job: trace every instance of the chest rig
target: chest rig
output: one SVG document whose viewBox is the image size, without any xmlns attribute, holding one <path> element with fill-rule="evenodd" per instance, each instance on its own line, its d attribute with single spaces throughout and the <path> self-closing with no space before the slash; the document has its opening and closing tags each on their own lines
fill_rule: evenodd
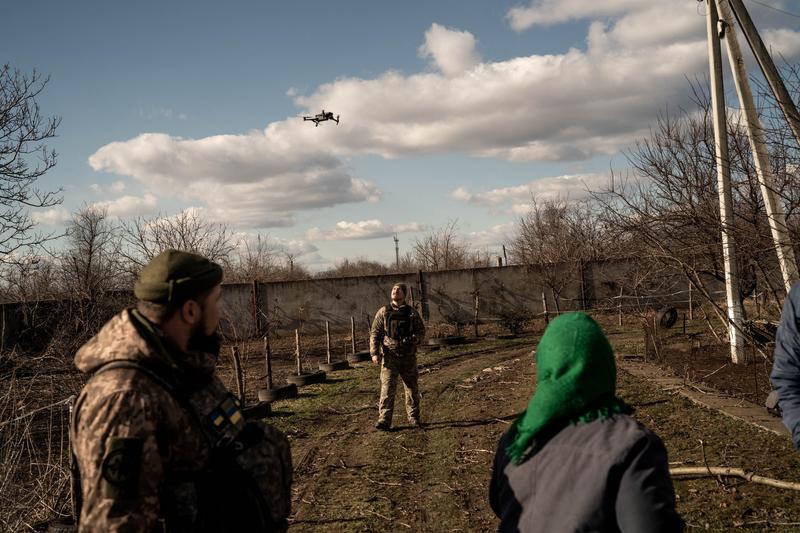
<svg viewBox="0 0 800 533">
<path fill-rule="evenodd" d="M 414 333 L 412 320 L 413 314 L 412 308 L 407 304 L 395 309 L 392 305 L 387 305 L 385 309 L 385 324 L 387 337 L 402 344 L 411 342 Z"/>
</svg>

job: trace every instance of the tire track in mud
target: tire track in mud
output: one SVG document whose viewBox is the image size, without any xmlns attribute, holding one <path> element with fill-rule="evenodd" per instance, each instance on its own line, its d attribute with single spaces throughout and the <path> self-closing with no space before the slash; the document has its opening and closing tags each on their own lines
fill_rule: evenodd
<svg viewBox="0 0 800 533">
<path fill-rule="evenodd" d="M 397 398 L 393 432 L 378 432 L 372 426 L 376 418 L 379 383 L 376 367 L 356 369 L 344 379 L 356 382 L 350 389 L 334 396 L 318 416 L 307 417 L 302 424 L 313 424 L 292 442 L 295 464 L 293 531 L 462 530 L 492 529 L 495 525 L 484 495 L 496 437 L 506 428 L 514 412 L 514 402 L 506 402 L 491 389 L 504 374 L 530 368 L 530 346 L 471 350 L 421 364 L 422 417 L 424 428 L 415 430 L 406 425 L 402 391 Z M 463 442 L 480 442 L 480 452 L 463 451 Z M 501 372 L 481 372 L 498 365 L 506 365 Z M 471 386 L 463 381 L 476 375 L 480 377 Z M 477 420 L 472 413 L 486 415 Z M 484 490 L 473 490 L 476 484 Z"/>
</svg>

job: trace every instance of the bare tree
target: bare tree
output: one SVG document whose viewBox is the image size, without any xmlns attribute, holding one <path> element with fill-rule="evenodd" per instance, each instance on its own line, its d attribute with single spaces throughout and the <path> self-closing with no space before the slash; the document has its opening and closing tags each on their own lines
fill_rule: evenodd
<svg viewBox="0 0 800 533">
<path fill-rule="evenodd" d="M 426 271 L 433 271 L 463 268 L 473 266 L 472 261 L 473 257 L 469 245 L 463 242 L 458 235 L 458 220 L 452 220 L 444 226 L 427 234 L 421 238 L 416 239 L 413 246 L 414 259 L 419 268 Z"/>
<path fill-rule="evenodd" d="M 560 311 L 559 297 L 566 287 L 576 279 L 576 271 L 580 266 L 581 261 L 591 261 L 609 258 L 614 252 L 615 242 L 607 228 L 601 221 L 593 204 L 587 200 L 572 202 L 563 199 L 538 199 L 533 195 L 528 212 L 518 219 L 515 233 L 509 243 L 509 252 L 516 263 L 535 265 L 539 266 L 546 288 L 551 290 L 558 311 Z"/>
<path fill-rule="evenodd" d="M 151 218 L 139 217 L 125 223 L 122 229 L 123 245 L 120 252 L 122 256 L 130 262 L 130 267 L 135 274 L 146 263 L 165 249 L 177 249 L 196 253 L 223 264 L 227 264 L 235 247 L 234 241 L 230 232 L 225 224 L 208 221 L 193 210 L 185 210 L 173 216 L 162 215 Z"/>
<path fill-rule="evenodd" d="M 355 259 L 345 259 L 337 263 L 333 269 L 321 273 L 316 277 L 325 278 L 364 276 L 388 274 L 395 271 L 395 265 L 390 266 L 379 262 L 360 257 Z"/>
<path fill-rule="evenodd" d="M 277 252 L 270 242 L 269 235 L 257 234 L 254 239 L 242 238 L 236 248 L 236 252 L 227 267 L 225 277 L 227 282 L 246 282 L 271 280 L 278 268 Z"/>
<path fill-rule="evenodd" d="M 61 264 L 62 285 L 67 295 L 73 298 L 85 298 L 93 301 L 105 292 L 114 289 L 122 288 L 124 282 L 120 278 L 121 266 L 118 262 L 119 243 L 116 228 L 109 219 L 106 209 L 89 205 L 74 213 L 67 229 L 68 244 L 62 255 Z"/>
<path fill-rule="evenodd" d="M 694 84 L 697 111 L 661 115 L 649 137 L 638 142 L 627 156 L 633 172 L 628 176 L 617 176 L 615 187 L 593 195 L 603 206 L 602 218 L 607 226 L 616 228 L 635 245 L 641 259 L 659 262 L 683 273 L 702 296 L 712 303 L 719 319 L 727 326 L 727 319 L 714 292 L 724 281 L 721 240 L 721 229 L 716 182 L 716 164 L 710 106 L 706 90 Z M 769 287 L 776 307 L 780 305 L 780 275 L 747 138 L 738 117 L 733 114 L 728 121 L 732 191 L 734 202 L 734 221 L 730 231 L 737 245 L 736 254 L 740 269 L 742 298 L 753 291 L 757 283 Z M 775 158 L 777 182 L 774 188 L 785 205 L 790 232 L 795 238 L 798 234 L 798 176 L 788 162 L 797 159 L 797 149 L 773 140 L 769 147 Z"/>
<path fill-rule="evenodd" d="M 41 244 L 54 236 L 35 233 L 35 223 L 30 216 L 29 209 L 50 207 L 61 203 L 60 191 L 43 191 L 35 187 L 36 181 L 56 164 L 56 152 L 47 148 L 45 141 L 53 137 L 60 122 L 58 117 L 43 118 L 36 99 L 49 81 L 35 71 L 29 76 L 5 64 L 0 69 L 0 262 L 14 261 L 15 252 L 24 247 Z"/>
</svg>

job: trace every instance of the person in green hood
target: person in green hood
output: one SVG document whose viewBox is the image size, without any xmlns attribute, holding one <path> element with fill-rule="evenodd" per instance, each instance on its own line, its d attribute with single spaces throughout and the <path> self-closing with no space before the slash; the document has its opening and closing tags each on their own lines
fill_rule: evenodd
<svg viewBox="0 0 800 533">
<path fill-rule="evenodd" d="M 567 313 L 550 322 L 536 350 L 537 386 L 526 410 L 501 438 L 495 457 L 490 488 L 490 505 L 500 520 L 499 531 L 547 532 L 576 531 L 668 532 L 683 531 L 684 523 L 675 509 L 675 496 L 668 468 L 667 452 L 660 438 L 630 416 L 633 410 L 616 396 L 616 368 L 613 350 L 599 325 L 585 313 Z"/>
</svg>

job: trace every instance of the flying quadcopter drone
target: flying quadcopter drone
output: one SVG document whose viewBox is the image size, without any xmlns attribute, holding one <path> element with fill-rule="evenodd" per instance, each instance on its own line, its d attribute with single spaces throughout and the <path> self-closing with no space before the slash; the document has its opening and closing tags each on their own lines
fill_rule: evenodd
<svg viewBox="0 0 800 533">
<path fill-rule="evenodd" d="M 312 117 L 308 116 L 303 117 L 303 121 L 311 121 L 315 123 L 315 127 L 318 127 L 320 122 L 331 120 L 339 124 L 339 114 L 334 118 L 333 112 L 327 112 L 323 109 L 321 113 L 317 114 Z"/>
</svg>

